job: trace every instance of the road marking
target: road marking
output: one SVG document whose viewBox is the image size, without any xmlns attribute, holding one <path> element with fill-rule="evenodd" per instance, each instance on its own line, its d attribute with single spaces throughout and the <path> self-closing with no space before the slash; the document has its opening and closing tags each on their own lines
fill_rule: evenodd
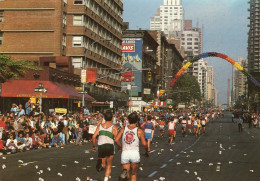
<svg viewBox="0 0 260 181">
<path fill-rule="evenodd" d="M 219 173 L 220 169 L 220 166 L 217 166 L 216 168 L 216 172 L 217 170 Z"/>
<path fill-rule="evenodd" d="M 219 151 L 220 156 L 222 153 L 222 151 Z"/>
<path fill-rule="evenodd" d="M 147 176 L 150 178 L 154 176 L 158 171 L 155 171 L 149 175 Z"/>
<path fill-rule="evenodd" d="M 188 147 L 183 150 L 182 151 L 182 152 L 187 150 L 188 149 L 189 149 L 195 145 L 200 139 L 203 135 L 204 134 L 200 135 L 194 143 Z M 158 171 L 155 171 L 153 172 L 149 175 L 147 176 L 150 178 L 154 176 Z M 178 157 L 180 155 L 178 154 L 177 153 L 175 157 Z M 173 160 L 174 159 L 170 159 L 169 162 L 172 162 Z M 193 152 L 193 150 L 189 151 L 192 152 Z M 151 150 L 150 154 L 152 152 Z M 163 167 L 165 165 L 164 163 Z M 193 162 L 188 162 L 191 163 Z M 154 149 L 153 151 L 155 151 Z"/>
<path fill-rule="evenodd" d="M 160 167 L 160 168 L 164 168 L 169 164 L 165 164 Z"/>
</svg>

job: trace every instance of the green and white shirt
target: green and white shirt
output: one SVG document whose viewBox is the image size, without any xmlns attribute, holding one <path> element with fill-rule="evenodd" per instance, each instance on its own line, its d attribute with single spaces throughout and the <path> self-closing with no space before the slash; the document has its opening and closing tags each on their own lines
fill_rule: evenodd
<svg viewBox="0 0 260 181">
<path fill-rule="evenodd" d="M 114 136 L 112 130 L 113 132 L 113 126 L 112 124 L 109 128 L 105 128 L 101 125 L 103 124 L 100 124 L 99 129 L 98 145 L 109 144 L 113 144 L 114 146 Z"/>
</svg>

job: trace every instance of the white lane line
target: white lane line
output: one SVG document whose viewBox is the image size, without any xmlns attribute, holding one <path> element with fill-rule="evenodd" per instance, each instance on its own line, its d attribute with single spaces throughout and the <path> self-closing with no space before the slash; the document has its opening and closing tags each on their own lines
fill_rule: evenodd
<svg viewBox="0 0 260 181">
<path fill-rule="evenodd" d="M 219 151 L 220 156 L 222 153 L 222 151 Z"/>
<path fill-rule="evenodd" d="M 170 159 L 169 162 L 171 162 L 175 159 Z"/>
<path fill-rule="evenodd" d="M 160 167 L 160 168 L 164 168 L 169 164 L 165 164 Z"/>
<path fill-rule="evenodd" d="M 158 171 L 155 171 L 153 172 L 149 175 L 147 176 L 150 178 L 154 176 Z"/>
<path fill-rule="evenodd" d="M 216 167 L 216 171 L 220 172 L 218 171 L 220 171 L 220 167 L 219 165 Z"/>
</svg>

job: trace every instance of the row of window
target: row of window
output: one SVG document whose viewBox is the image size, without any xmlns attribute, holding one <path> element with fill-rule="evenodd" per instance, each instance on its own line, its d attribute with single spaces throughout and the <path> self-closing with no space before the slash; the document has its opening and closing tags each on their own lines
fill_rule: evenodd
<svg viewBox="0 0 260 181">
<path fill-rule="evenodd" d="M 73 25 L 76 26 L 84 26 L 97 34 L 101 37 L 105 38 L 103 39 L 111 39 L 111 41 L 112 44 L 116 46 L 116 47 L 120 49 L 121 47 L 121 41 L 117 38 L 112 38 L 112 40 L 111 37 L 114 37 L 112 33 L 111 33 L 94 21 L 92 19 L 88 18 L 84 15 L 74 15 L 73 18 Z"/>
<path fill-rule="evenodd" d="M 94 1 L 96 0 L 74 0 L 74 5 L 84 5 L 88 7 L 90 9 L 96 13 L 101 17 L 102 17 L 108 13 Z M 121 17 L 122 17 L 122 11 L 120 7 L 113 1 L 109 0 L 103 0 L 106 5 L 110 8 L 117 14 Z"/>
<path fill-rule="evenodd" d="M 186 40 L 189 41 L 193 41 L 191 40 L 198 41 L 200 40 L 198 38 L 187 38 Z M 180 39 L 183 41 L 185 41 L 185 39 L 185 38 Z"/>
<path fill-rule="evenodd" d="M 94 41 L 84 36 L 73 36 L 72 42 L 72 46 L 75 47 L 85 47 L 86 49 L 90 49 L 90 51 L 94 52 L 99 55 L 115 62 L 115 63 L 119 63 L 120 61 L 120 56 L 112 52 L 103 46 L 97 43 L 95 43 L 93 44 Z"/>
<path fill-rule="evenodd" d="M 3 23 L 4 21 L 4 11 L 0 11 L 0 23 Z"/>
<path fill-rule="evenodd" d="M 199 42 L 193 42 L 195 43 L 191 42 L 187 42 L 187 45 L 199 45 Z M 185 42 L 182 42 L 182 45 L 185 45 Z"/>
<path fill-rule="evenodd" d="M 98 74 L 105 75 L 110 75 L 112 76 L 109 77 L 114 79 L 120 81 L 120 75 L 115 73 L 117 72 L 115 71 L 110 69 L 106 69 L 103 65 L 98 63 L 99 62 L 93 62 L 95 61 L 88 60 L 87 63 L 86 67 L 93 67 L 98 69 L 97 72 Z M 80 68 L 84 67 L 84 57 L 72 57 L 72 63 L 75 68 Z M 114 74 L 112 75 L 110 74 Z"/>
</svg>

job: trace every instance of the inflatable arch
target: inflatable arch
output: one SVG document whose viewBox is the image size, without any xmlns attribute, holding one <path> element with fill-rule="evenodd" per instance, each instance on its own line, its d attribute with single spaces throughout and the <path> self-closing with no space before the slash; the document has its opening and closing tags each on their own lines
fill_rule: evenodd
<svg viewBox="0 0 260 181">
<path fill-rule="evenodd" d="M 260 83 L 251 75 L 246 71 L 245 71 L 243 67 L 234 60 L 226 55 L 220 53 L 212 52 L 207 52 L 209 53 L 204 53 L 193 57 L 193 59 L 185 64 L 178 72 L 172 80 L 170 84 L 171 87 L 173 87 L 175 83 L 178 79 L 188 68 L 192 64 L 200 59 L 210 57 L 218 57 L 223 59 L 229 62 L 234 66 L 240 71 L 247 76 L 250 81 L 257 87 L 260 88 Z"/>
</svg>

